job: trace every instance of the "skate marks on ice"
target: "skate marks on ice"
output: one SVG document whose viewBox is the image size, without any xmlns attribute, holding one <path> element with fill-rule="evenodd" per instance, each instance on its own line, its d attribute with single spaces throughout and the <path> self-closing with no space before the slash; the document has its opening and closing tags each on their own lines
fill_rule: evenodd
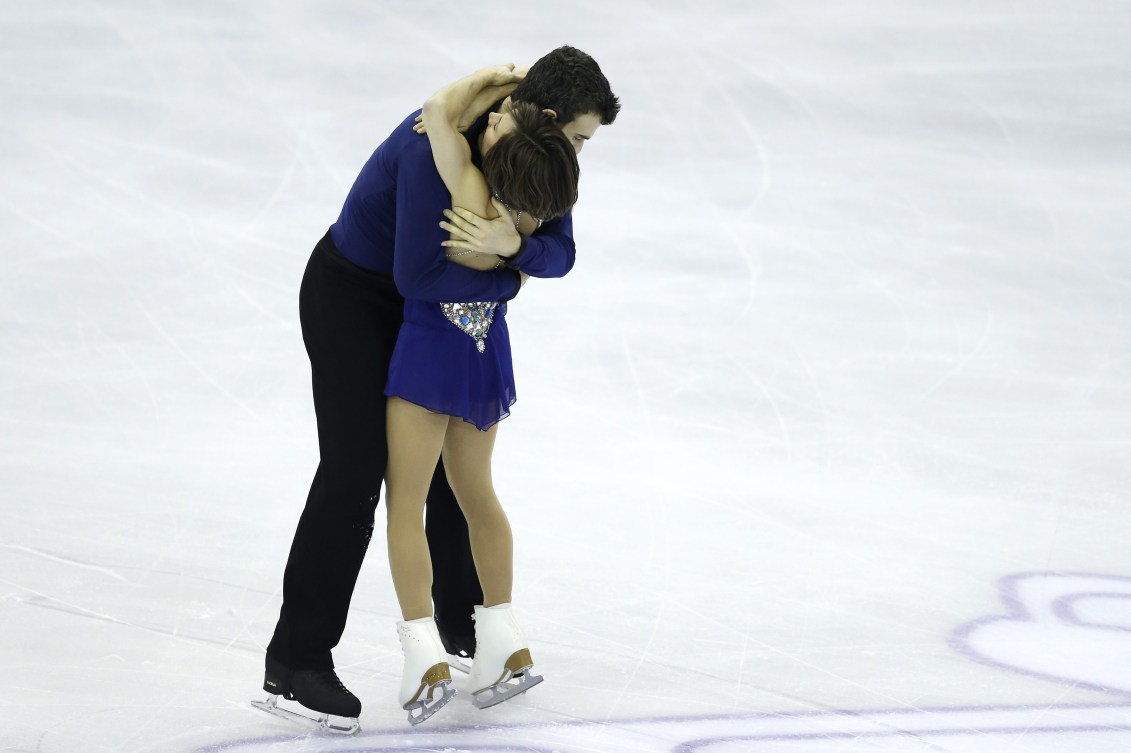
<svg viewBox="0 0 1131 753">
<path fill-rule="evenodd" d="M 951 638 L 951 646 L 975 661 L 1052 681 L 1124 696 L 1131 695 L 1131 578 L 1109 575 L 1074 573 L 1029 573 L 1007 576 L 999 582 L 1000 595 L 1007 615 L 984 618 L 959 627 Z"/>
<path fill-rule="evenodd" d="M 830 753 L 924 753 L 928 751 L 955 753 L 995 753 L 999 751 L 1034 753 L 1063 753 L 1070 750 L 1109 753 L 1131 749 L 1131 704 L 1040 707 L 931 708 L 736 715 L 556 723 L 492 727 L 474 727 L 427 732 L 414 729 L 364 732 L 357 738 L 275 737 L 226 743 L 201 749 L 196 753 L 267 753 L 279 750 L 285 740 L 287 752 L 331 753 L 629 753 Z"/>
<path fill-rule="evenodd" d="M 952 635 L 950 645 L 965 657 L 1002 670 L 1114 694 L 1122 700 L 1108 704 L 936 707 L 623 719 L 598 722 L 578 721 L 508 726 L 368 731 L 353 739 L 282 736 L 228 742 L 200 749 L 196 753 L 268 753 L 287 740 L 287 751 L 354 753 L 430 752 L 471 753 L 826 753 L 919 753 L 930 750 L 951 753 L 1059 753 L 1081 751 L 1112 753 L 1131 750 L 1131 637 L 1131 577 L 1074 573 L 1028 573 L 1007 576 L 998 583 L 1005 613 L 962 624 Z"/>
</svg>

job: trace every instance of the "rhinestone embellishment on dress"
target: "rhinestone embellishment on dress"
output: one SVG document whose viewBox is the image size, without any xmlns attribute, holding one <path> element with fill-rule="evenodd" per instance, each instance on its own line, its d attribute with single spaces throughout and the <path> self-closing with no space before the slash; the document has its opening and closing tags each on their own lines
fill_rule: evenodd
<svg viewBox="0 0 1131 753">
<path fill-rule="evenodd" d="M 472 302 L 470 303 L 440 303 L 441 308 L 447 319 L 475 340 L 477 350 L 482 354 L 485 350 L 485 340 L 492 321 L 497 302 Z"/>
</svg>

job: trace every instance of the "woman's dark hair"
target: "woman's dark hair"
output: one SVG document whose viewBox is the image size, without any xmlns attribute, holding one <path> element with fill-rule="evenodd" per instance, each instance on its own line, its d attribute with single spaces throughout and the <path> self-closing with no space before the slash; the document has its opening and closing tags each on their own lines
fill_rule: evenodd
<svg viewBox="0 0 1131 753">
<path fill-rule="evenodd" d="M 529 102 L 555 111 L 560 124 L 565 125 L 581 115 L 592 113 L 598 116 L 603 126 L 613 123 L 620 109 L 619 99 L 613 94 L 609 83 L 595 60 L 585 52 L 567 45 L 557 48 L 534 63 L 512 94 L 512 100 Z"/>
<path fill-rule="evenodd" d="M 512 102 L 510 112 L 516 123 L 516 128 L 503 135 L 483 156 L 482 169 L 487 184 L 499 199 L 513 210 L 523 211 L 543 221 L 564 215 L 578 200 L 579 168 L 575 151 L 568 139 L 557 125 L 557 121 L 530 102 Z"/>
</svg>

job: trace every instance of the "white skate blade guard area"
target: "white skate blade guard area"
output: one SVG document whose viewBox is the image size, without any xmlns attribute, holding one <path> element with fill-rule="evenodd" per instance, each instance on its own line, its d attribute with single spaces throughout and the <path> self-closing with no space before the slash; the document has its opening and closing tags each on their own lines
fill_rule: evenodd
<svg viewBox="0 0 1131 753">
<path fill-rule="evenodd" d="M 66 753 L 1131 753 L 1131 95 L 1131 1 L 889 0 L 506 2 L 473 9 L 465 2 L 91 0 L 0 3 L 0 661 L 0 752 Z M 408 673 L 394 623 L 403 620 L 390 574 L 380 458 L 355 457 L 369 479 L 344 491 L 346 511 L 377 504 L 374 525 L 354 520 L 350 534 L 371 538 L 331 664 L 363 709 L 356 720 L 325 720 L 292 700 L 264 701 L 265 657 L 279 620 L 287 562 L 313 479 L 343 457 L 322 457 L 311 381 L 350 376 L 310 371 L 310 308 L 298 305 L 308 263 L 375 149 L 442 87 L 488 65 L 528 65 L 563 44 L 593 55 L 623 107 L 583 143 L 571 246 L 531 238 L 517 264 L 541 275 L 556 248 L 573 266 L 563 278 L 530 277 L 506 306 L 518 399 L 495 433 L 490 476 L 513 533 L 513 589 L 467 602 L 513 599 L 513 617 L 542 682 L 479 697 L 472 692 L 500 679 L 515 648 L 495 639 L 477 674 L 451 661 L 451 699 L 419 725 L 405 711 L 426 670 L 446 660 L 443 643 Z M 432 246 L 409 249 L 426 287 L 481 276 L 444 258 L 438 204 Z M 471 622 L 436 604 L 452 648 L 472 645 Z M 303 666 L 327 666 L 298 624 L 283 628 Z M 406 191 L 426 190 L 439 176 L 401 174 Z M 291 571 L 333 594 L 343 583 Z"/>
<path fill-rule="evenodd" d="M 446 654 L 446 659 L 451 669 L 466 675 L 470 673 L 473 660 L 466 656 L 451 654 Z"/>
</svg>

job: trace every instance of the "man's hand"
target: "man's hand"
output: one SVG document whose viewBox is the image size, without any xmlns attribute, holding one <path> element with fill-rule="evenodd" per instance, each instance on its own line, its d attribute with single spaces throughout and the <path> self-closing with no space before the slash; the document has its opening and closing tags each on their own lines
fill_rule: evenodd
<svg viewBox="0 0 1131 753">
<path fill-rule="evenodd" d="M 514 226 L 514 222 L 508 209 L 496 199 L 492 198 L 492 202 L 500 216 L 493 220 L 488 220 L 462 208 L 443 211 L 448 221 L 441 221 L 439 226 L 455 236 L 441 245 L 449 249 L 468 250 L 492 254 L 507 258 L 514 256 L 521 248 L 521 237 Z"/>
</svg>

